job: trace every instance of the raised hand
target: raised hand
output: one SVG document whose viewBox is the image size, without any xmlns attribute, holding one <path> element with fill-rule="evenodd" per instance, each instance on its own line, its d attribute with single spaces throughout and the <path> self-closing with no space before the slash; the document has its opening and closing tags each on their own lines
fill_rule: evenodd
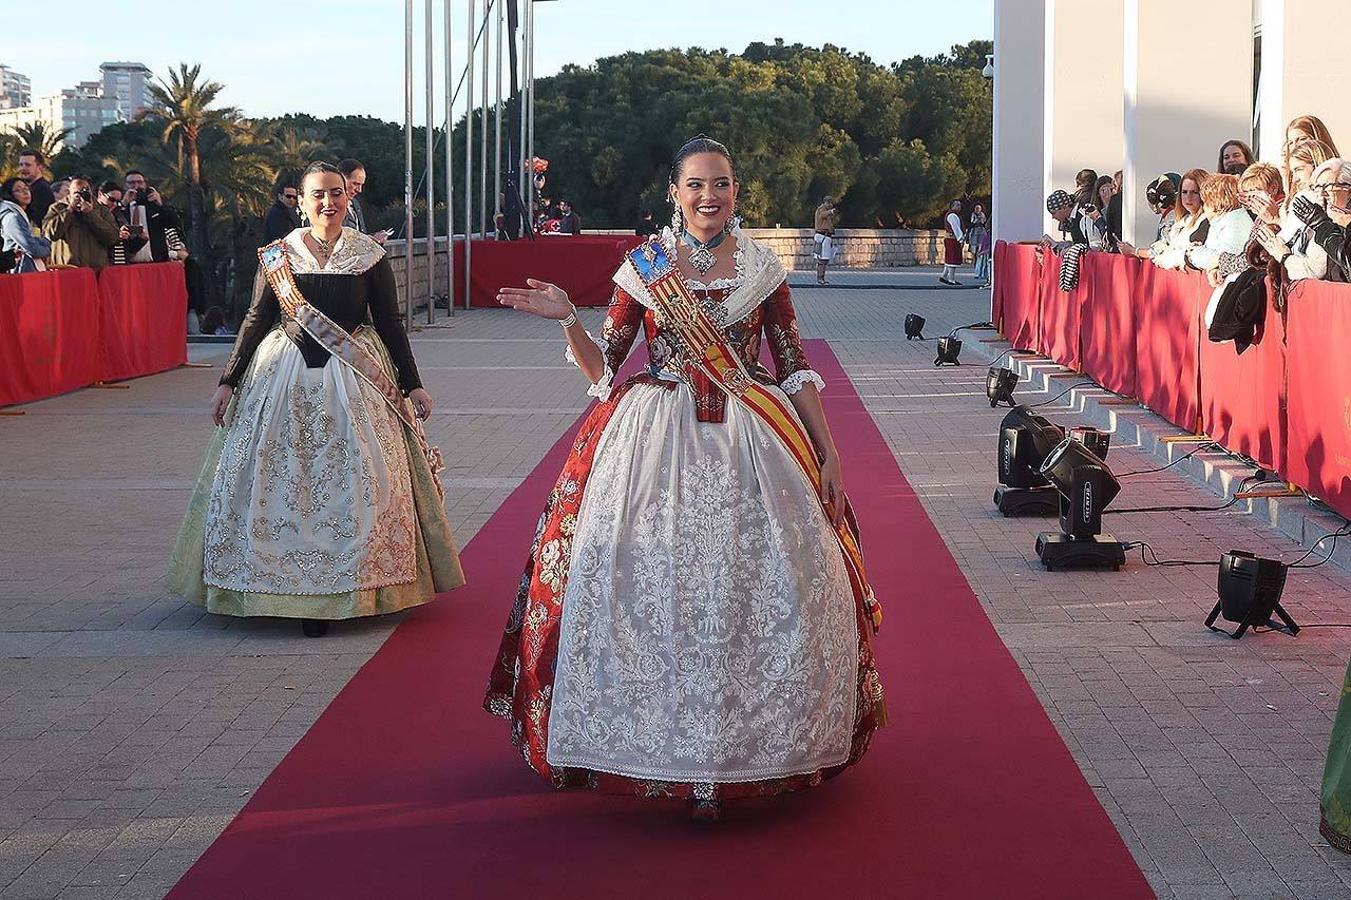
<svg viewBox="0 0 1351 900">
<path fill-rule="evenodd" d="M 497 299 L 500 304 L 545 318 L 556 320 L 566 319 L 573 312 L 574 308 L 565 291 L 555 285 L 533 279 L 526 279 L 527 288 L 504 287 L 499 289 Z"/>
</svg>

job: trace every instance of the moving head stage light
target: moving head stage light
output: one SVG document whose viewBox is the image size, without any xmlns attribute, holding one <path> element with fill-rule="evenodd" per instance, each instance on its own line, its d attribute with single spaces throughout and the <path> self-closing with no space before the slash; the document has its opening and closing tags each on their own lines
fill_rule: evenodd
<svg viewBox="0 0 1351 900">
<path fill-rule="evenodd" d="M 1059 495 L 1039 470 L 1051 452 L 1066 438 L 1064 430 L 1036 413 L 1028 406 L 1018 405 L 1008 412 L 1001 423 L 997 453 L 1000 486 L 995 491 L 994 502 L 1003 516 L 1034 515 L 1055 515 L 1059 509 Z"/>
<path fill-rule="evenodd" d="M 905 335 L 907 340 L 924 340 L 922 330 L 926 322 L 925 318 L 916 314 L 908 314 L 904 321 L 904 325 Z"/>
<path fill-rule="evenodd" d="M 1250 627 L 1267 625 L 1273 628 L 1280 628 L 1270 617 L 1275 614 L 1286 626 L 1290 635 L 1298 634 L 1300 628 L 1279 603 L 1286 581 L 1288 565 L 1278 560 L 1262 558 L 1243 551 L 1235 550 L 1223 555 L 1220 560 L 1217 590 L 1219 600 L 1204 623 L 1212 630 L 1228 633 L 1214 626 L 1215 619 L 1222 614 L 1225 620 L 1236 623 L 1240 626 L 1230 636 L 1238 640 Z"/>
<path fill-rule="evenodd" d="M 1046 570 L 1085 567 L 1108 567 L 1118 570 L 1125 562 L 1125 546 L 1110 535 L 1101 534 L 1101 514 L 1119 492 L 1121 486 L 1105 463 L 1082 443 L 1067 437 L 1046 459 L 1040 471 L 1060 494 L 1060 533 L 1044 532 L 1037 537 L 1036 549 Z"/>
</svg>

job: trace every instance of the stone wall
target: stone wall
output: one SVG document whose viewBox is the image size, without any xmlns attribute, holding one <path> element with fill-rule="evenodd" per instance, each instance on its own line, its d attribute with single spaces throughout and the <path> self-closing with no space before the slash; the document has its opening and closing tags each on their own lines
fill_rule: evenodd
<svg viewBox="0 0 1351 900">
<path fill-rule="evenodd" d="M 418 315 L 425 315 L 425 301 L 428 293 L 427 282 L 427 250 L 425 240 L 417 240 L 414 247 L 413 295 L 415 311 L 420 306 L 423 311 Z M 404 299 L 407 295 L 405 264 L 406 242 L 402 240 L 389 240 L 386 245 L 387 254 L 393 269 L 399 293 L 401 315 L 404 309 Z M 446 293 L 446 238 L 436 238 L 436 252 L 433 275 L 434 292 L 443 297 Z"/>
</svg>

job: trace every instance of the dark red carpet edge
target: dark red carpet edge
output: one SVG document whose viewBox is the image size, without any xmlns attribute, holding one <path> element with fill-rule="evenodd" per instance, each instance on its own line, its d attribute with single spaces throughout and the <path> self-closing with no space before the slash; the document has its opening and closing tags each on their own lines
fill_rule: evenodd
<svg viewBox="0 0 1351 900">
<path fill-rule="evenodd" d="M 177 898 L 643 897 L 1134 898 L 1154 895 L 976 599 L 827 344 L 813 341 L 812 358 L 830 385 L 824 397 L 863 532 L 871 579 L 888 610 L 877 646 L 891 717 L 862 763 L 818 790 L 732 807 L 720 826 L 696 826 L 679 806 L 579 792 L 555 793 L 526 768 L 507 738 L 505 723 L 479 710 L 486 674 L 544 498 L 561 466 L 571 434 L 562 438 L 470 543 L 462 554 L 469 585 L 409 617 L 341 693 L 170 895 Z"/>
</svg>

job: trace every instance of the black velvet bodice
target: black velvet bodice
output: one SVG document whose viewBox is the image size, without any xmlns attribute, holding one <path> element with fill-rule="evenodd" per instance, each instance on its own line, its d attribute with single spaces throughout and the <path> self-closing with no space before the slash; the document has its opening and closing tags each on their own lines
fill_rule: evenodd
<svg viewBox="0 0 1351 900">
<path fill-rule="evenodd" d="M 389 352 L 397 373 L 399 387 L 405 394 L 422 386 L 407 337 L 399 317 L 396 286 L 393 271 L 387 259 L 382 258 L 367 271 L 358 275 L 334 274 L 296 274 L 296 283 L 306 300 L 350 333 L 363 324 L 371 323 Z M 270 285 L 265 285 L 242 322 L 234 349 L 219 383 L 237 387 L 262 339 L 281 321 L 286 334 L 299 348 L 309 368 L 325 366 L 331 354 L 292 320 L 283 318 L 280 305 Z"/>
</svg>

